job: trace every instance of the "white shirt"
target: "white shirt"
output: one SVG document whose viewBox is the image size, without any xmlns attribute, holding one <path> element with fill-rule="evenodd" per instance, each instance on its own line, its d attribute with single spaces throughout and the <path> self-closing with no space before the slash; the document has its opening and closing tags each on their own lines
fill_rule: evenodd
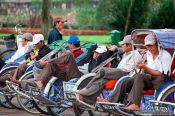
<svg viewBox="0 0 175 116">
<path fill-rule="evenodd" d="M 167 72 L 170 68 L 171 64 L 171 55 L 166 51 L 162 49 L 163 50 L 160 50 L 159 54 L 156 59 L 153 60 L 153 56 L 152 55 L 148 50 L 146 55 L 147 59 L 147 66 L 155 70 L 162 72 L 164 72 L 164 74 L 167 74 Z"/>
<path fill-rule="evenodd" d="M 122 59 L 119 64 L 117 68 L 127 72 L 130 72 L 134 70 L 135 69 L 135 65 L 140 62 L 142 62 L 144 58 L 142 58 L 141 54 L 136 50 L 134 51 L 130 51 L 132 52 L 126 53 L 124 54 Z"/>
<path fill-rule="evenodd" d="M 11 58 L 4 62 L 9 63 L 14 62 L 14 61 L 22 56 L 26 53 L 31 51 L 33 48 L 33 44 L 32 46 L 30 42 L 29 41 L 25 47 L 23 47 L 21 46 L 15 53 Z"/>
</svg>

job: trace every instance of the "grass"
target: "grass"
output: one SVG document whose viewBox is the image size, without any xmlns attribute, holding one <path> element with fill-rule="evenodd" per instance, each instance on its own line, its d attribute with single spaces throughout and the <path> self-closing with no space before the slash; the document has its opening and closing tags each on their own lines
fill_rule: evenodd
<svg viewBox="0 0 175 116">
<path fill-rule="evenodd" d="M 11 35 L 9 34 L 0 33 L 0 39 L 6 36 Z"/>
<path fill-rule="evenodd" d="M 84 43 L 89 42 L 93 42 L 103 44 L 111 44 L 111 36 L 109 35 L 81 35 L 77 36 L 79 37 L 81 42 Z M 63 40 L 67 40 L 69 37 L 70 36 L 63 36 Z"/>
<path fill-rule="evenodd" d="M 112 44 L 111 37 L 111 35 L 78 35 L 78 36 L 80 39 L 81 43 L 92 42 L 98 43 L 101 44 Z M 10 34 L 6 34 L 0 33 L 0 39 L 4 37 L 5 36 L 6 36 Z M 67 40 L 69 37 L 70 36 L 63 36 L 63 40 Z"/>
</svg>

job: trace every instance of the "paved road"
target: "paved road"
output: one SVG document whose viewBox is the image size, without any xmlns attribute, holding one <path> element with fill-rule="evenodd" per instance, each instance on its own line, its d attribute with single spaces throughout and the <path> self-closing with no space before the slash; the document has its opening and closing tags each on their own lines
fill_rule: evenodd
<svg viewBox="0 0 175 116">
<path fill-rule="evenodd" d="M 12 109 L 8 109 L 0 106 L 0 116 L 47 116 L 43 114 L 36 114 L 38 115 L 34 114 L 36 115 L 28 113 L 22 110 Z M 70 109 L 66 110 L 62 115 L 63 116 L 74 116 L 74 114 L 72 110 Z M 104 116 L 107 114 L 96 112 L 95 111 L 95 116 Z M 82 116 L 88 116 L 88 114 L 86 111 L 85 114 L 84 112 Z"/>
</svg>

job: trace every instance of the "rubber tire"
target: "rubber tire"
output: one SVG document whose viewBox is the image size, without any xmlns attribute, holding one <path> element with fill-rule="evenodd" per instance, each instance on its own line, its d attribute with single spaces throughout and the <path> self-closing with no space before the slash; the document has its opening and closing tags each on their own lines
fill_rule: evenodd
<svg viewBox="0 0 175 116">
<path fill-rule="evenodd" d="M 26 111 L 33 114 L 40 114 L 38 113 L 48 114 L 48 112 L 44 111 L 39 107 L 35 101 L 32 100 L 28 101 L 32 104 L 30 105 L 37 110 L 36 112 L 28 109 L 28 108 L 25 107 L 28 105 L 24 105 L 22 101 L 21 100 L 21 95 L 17 94 L 17 99 L 22 108 Z M 27 73 L 21 77 L 21 80 L 25 80 L 29 78 L 31 78 L 29 77 L 33 75 L 33 72 L 31 71 Z"/>
<path fill-rule="evenodd" d="M 79 90 L 85 87 L 90 81 L 93 77 L 89 77 L 85 79 L 78 85 L 77 89 Z M 84 110 L 80 108 L 75 104 L 73 104 L 73 109 L 75 116 L 80 116 L 84 111 Z M 92 111 L 88 111 L 89 116 L 93 116 L 93 112 Z"/>
</svg>

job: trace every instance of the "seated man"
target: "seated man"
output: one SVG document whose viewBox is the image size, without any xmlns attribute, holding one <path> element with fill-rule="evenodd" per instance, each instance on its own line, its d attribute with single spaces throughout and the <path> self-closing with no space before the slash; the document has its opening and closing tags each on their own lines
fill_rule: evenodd
<svg viewBox="0 0 175 116">
<path fill-rule="evenodd" d="M 143 90 L 156 89 L 158 89 L 162 83 L 164 79 L 163 77 L 163 73 L 166 74 L 170 68 L 171 62 L 171 55 L 166 51 L 162 49 L 159 52 L 157 41 L 156 43 L 156 38 L 152 35 L 147 35 L 145 38 L 145 45 L 147 49 L 148 50 L 146 55 L 147 63 L 148 64 L 142 63 L 140 63 L 136 64 L 136 67 L 145 71 L 142 73 L 138 73 L 136 74 L 128 80 L 123 81 L 119 86 L 109 97 L 108 101 L 111 102 L 117 102 L 115 103 L 123 102 L 124 99 L 127 92 L 128 93 L 129 91 L 128 100 L 130 104 L 130 105 L 125 108 L 128 110 L 139 110 L 140 108 L 140 103 L 142 96 Z"/>
<path fill-rule="evenodd" d="M 117 51 L 117 47 L 113 45 L 114 46 L 106 46 L 102 45 L 104 46 L 97 46 L 99 47 L 95 50 L 94 51 L 92 59 L 89 61 L 88 71 L 91 72 L 93 68 L 94 69 L 96 66 L 100 65 L 100 64 L 111 56 Z"/>
<path fill-rule="evenodd" d="M 6 61 L 4 62 L 6 63 L 9 64 L 7 63 L 12 63 L 16 61 L 14 60 L 16 60 L 22 56 L 26 53 L 33 49 L 33 48 L 30 44 L 31 40 L 32 42 L 33 35 L 30 33 L 24 33 L 23 35 L 19 35 L 19 37 L 22 39 L 21 42 L 22 47 L 21 45 L 20 49 L 18 49 L 12 57 Z"/>
<path fill-rule="evenodd" d="M 45 44 L 44 40 L 44 36 L 41 34 L 35 34 L 33 37 L 32 45 L 33 43 L 38 50 L 39 50 L 37 55 L 32 52 L 29 55 L 31 60 L 39 60 L 43 57 L 50 52 L 50 50 Z M 15 82 L 19 82 L 17 80 L 23 75 L 28 66 L 26 62 L 25 62 L 21 64 L 20 64 L 17 69 L 10 72 L 8 73 L 10 74 L 4 75 L 4 76 L 0 78 L 0 82 L 3 83 L 5 83 L 5 80 L 10 80 Z M 1 84 L 1 86 L 3 85 L 4 87 L 4 84 Z"/>
<path fill-rule="evenodd" d="M 88 84 L 85 88 L 81 90 L 77 90 L 76 92 L 83 96 L 80 96 L 86 99 L 85 101 L 90 103 L 93 104 L 94 104 L 97 98 L 97 96 L 99 96 L 103 87 L 106 82 L 112 79 L 113 80 L 117 80 L 124 76 L 128 75 L 131 71 L 134 71 L 135 66 L 134 62 L 141 62 L 142 60 L 142 58 L 139 52 L 137 51 L 132 51 L 132 47 L 131 43 L 132 43 L 131 37 L 132 36 L 128 35 L 124 37 L 123 41 L 119 42 L 119 43 L 122 47 L 124 54 L 122 59 L 117 67 L 118 68 L 104 68 L 97 72 L 97 74 Z M 133 57 L 136 56 L 138 57 Z"/>
<path fill-rule="evenodd" d="M 91 51 L 92 56 L 90 57 L 86 56 L 88 57 L 88 62 L 83 65 L 79 66 L 78 64 L 78 69 L 82 72 L 84 73 L 82 74 L 88 74 L 90 72 L 104 61 L 114 54 L 115 53 L 117 52 L 117 47 L 113 45 L 111 46 L 109 46 L 99 45 L 95 50 Z"/>
<path fill-rule="evenodd" d="M 45 85 L 47 81 L 53 76 L 55 76 L 61 79 L 62 80 L 67 81 L 71 79 L 72 78 L 76 77 L 80 77 L 82 74 L 78 69 L 77 65 L 75 61 L 75 57 L 76 58 L 83 53 L 83 52 L 80 47 L 80 41 L 78 37 L 74 35 L 70 36 L 70 37 L 66 43 L 68 43 L 69 50 L 61 52 L 57 58 L 52 59 L 49 61 L 45 61 L 41 60 L 40 62 L 43 67 L 44 65 L 44 69 L 42 70 L 41 71 L 39 77 L 35 78 L 37 79 L 24 81 L 22 83 L 22 87 L 25 89 L 29 88 L 28 87 L 28 85 L 34 85 L 35 87 L 36 83 L 41 89 L 42 88 L 44 83 Z M 35 83 L 33 83 L 34 81 Z"/>
</svg>

